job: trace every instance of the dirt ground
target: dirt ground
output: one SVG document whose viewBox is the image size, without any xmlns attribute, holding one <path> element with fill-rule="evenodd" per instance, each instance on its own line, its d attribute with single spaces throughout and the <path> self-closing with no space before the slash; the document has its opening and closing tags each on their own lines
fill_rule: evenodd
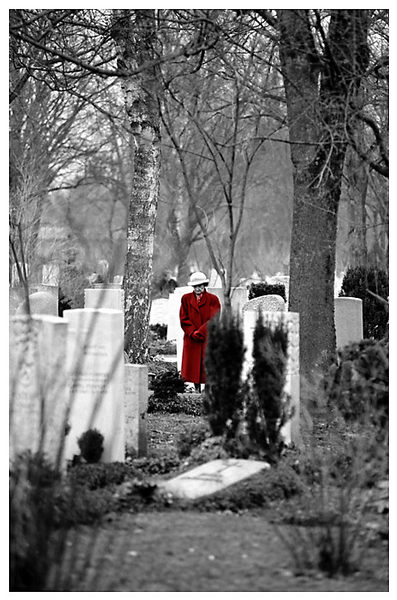
<svg viewBox="0 0 397 600">
<path fill-rule="evenodd" d="M 123 591 L 146 592 L 349 592 L 388 592 L 388 545 L 384 543 L 368 549 L 360 572 L 348 577 L 328 578 L 317 571 L 297 576 L 292 557 L 272 523 L 267 510 L 251 512 L 243 511 L 239 514 L 228 512 L 197 512 L 193 510 L 178 510 L 171 507 L 165 511 L 113 514 L 95 527 L 82 526 L 69 532 L 65 558 L 60 568 L 53 571 L 48 588 L 59 591 Z M 160 453 L 175 445 L 179 432 L 187 425 L 201 419 L 181 414 L 155 414 L 148 414 L 147 426 L 149 453 Z M 281 532 L 288 535 L 288 525 L 282 525 Z"/>
</svg>

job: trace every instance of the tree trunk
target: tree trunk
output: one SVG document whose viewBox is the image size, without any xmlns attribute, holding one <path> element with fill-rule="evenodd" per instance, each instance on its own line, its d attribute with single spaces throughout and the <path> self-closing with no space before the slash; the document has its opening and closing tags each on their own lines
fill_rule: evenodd
<svg viewBox="0 0 397 600">
<path fill-rule="evenodd" d="M 129 205 L 127 232 L 127 248 L 124 279 L 125 301 L 125 349 L 131 362 L 141 364 L 146 363 L 148 352 L 147 341 L 151 300 L 151 284 L 154 234 L 159 188 L 160 156 L 160 123 L 158 99 L 157 69 L 149 68 L 134 76 L 126 77 L 122 83 L 124 93 L 126 110 L 135 147 L 131 197 Z M 119 47 L 119 67 L 126 69 L 133 69 L 155 58 L 156 35 L 154 10 L 116 10 L 112 33 Z"/>
<path fill-rule="evenodd" d="M 334 352 L 336 343 L 334 321 L 334 281 L 337 223 L 337 216 L 346 146 L 345 121 L 352 107 L 365 63 L 367 15 L 366 10 L 332 10 L 324 54 L 320 58 L 314 42 L 307 10 L 278 10 L 280 41 L 280 56 L 286 94 L 294 189 L 294 204 L 290 257 L 290 285 L 289 310 L 300 313 L 300 350 L 301 372 L 307 377 Z"/>
<path fill-rule="evenodd" d="M 353 148 L 349 148 L 346 158 L 347 194 L 348 209 L 347 213 L 349 224 L 347 244 L 349 248 L 349 262 L 348 266 L 354 267 L 359 266 L 368 267 L 367 254 L 368 256 L 366 235 L 367 225 L 367 210 L 366 201 L 368 185 L 368 166 L 357 154 Z"/>
</svg>

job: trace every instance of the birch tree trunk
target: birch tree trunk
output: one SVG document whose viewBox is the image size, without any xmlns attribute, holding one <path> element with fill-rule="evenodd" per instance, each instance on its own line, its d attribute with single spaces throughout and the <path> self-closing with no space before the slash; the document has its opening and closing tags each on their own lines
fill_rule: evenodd
<svg viewBox="0 0 397 600">
<path fill-rule="evenodd" d="M 368 59 L 367 46 L 368 10 L 332 10 L 329 26 L 324 43 L 324 51 L 321 55 L 315 45 L 307 9 L 277 10 L 280 39 L 279 49 L 285 88 L 293 169 L 294 201 L 290 266 L 290 311 L 300 313 L 300 356 L 302 373 L 307 376 L 335 350 L 336 343 L 334 321 L 334 281 L 337 223 L 337 217 L 346 147 L 346 120 L 351 118 L 360 81 Z"/>
<path fill-rule="evenodd" d="M 129 205 L 127 231 L 127 248 L 124 277 L 125 305 L 125 349 L 130 362 L 141 364 L 146 362 L 148 354 L 147 342 L 151 301 L 151 284 L 154 235 L 159 189 L 160 157 L 160 119 L 159 114 L 157 69 L 153 67 L 144 70 L 137 75 L 125 77 L 122 83 L 127 117 L 130 125 L 134 147 L 134 167 L 132 179 L 132 190 Z M 155 11 L 151 10 L 115 10 L 112 34 L 119 48 L 119 67 L 129 71 L 154 60 L 156 51 Z"/>
</svg>

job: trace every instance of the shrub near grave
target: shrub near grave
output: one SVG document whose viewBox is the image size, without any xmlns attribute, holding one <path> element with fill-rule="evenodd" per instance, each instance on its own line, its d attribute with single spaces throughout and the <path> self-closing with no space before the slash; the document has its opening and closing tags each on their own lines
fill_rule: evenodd
<svg viewBox="0 0 397 600">
<path fill-rule="evenodd" d="M 286 298 L 285 285 L 280 283 L 281 284 L 270 284 L 263 282 L 258 283 L 252 283 L 249 288 L 249 292 L 248 299 L 250 300 L 261 296 L 268 295 L 277 295 L 281 296 L 286 303 Z"/>
<path fill-rule="evenodd" d="M 387 423 L 389 411 L 389 345 L 388 340 L 364 340 L 358 343 L 350 344 L 339 351 L 324 379 L 324 385 L 329 407 L 336 406 L 347 420 L 359 420 L 370 416 L 372 420 L 380 418 L 383 426 Z"/>
<path fill-rule="evenodd" d="M 287 357 L 287 333 L 282 326 L 276 326 L 274 330 L 264 326 L 261 313 L 255 326 L 253 351 L 254 365 L 252 371 L 252 385 L 249 389 L 247 404 L 247 426 L 251 449 L 272 462 L 277 461 L 284 447 L 284 443 L 281 434 L 282 427 L 292 415 L 288 409 L 288 398 L 284 398 L 283 391 L 285 383 L 285 377 Z"/>
<path fill-rule="evenodd" d="M 183 395 L 186 385 L 180 374 L 173 365 L 171 367 L 155 375 L 152 379 L 150 386 L 153 393 L 148 400 L 148 413 L 158 412 L 175 413 L 182 413 L 199 416 L 202 414 L 202 400 L 201 396 L 190 394 Z"/>
<path fill-rule="evenodd" d="M 244 353 L 243 334 L 234 317 L 224 313 L 221 318 L 212 319 L 208 326 L 208 340 L 205 358 L 206 382 L 204 404 L 204 411 L 207 416 L 209 424 L 214 435 L 225 435 L 226 441 L 234 438 L 240 421 L 243 402 L 241 383 L 241 376 Z"/>
<path fill-rule="evenodd" d="M 56 489 L 59 484 L 60 476 L 47 461 L 43 455 L 26 452 L 16 457 L 10 471 L 10 583 L 10 591 L 38 591 L 43 589 L 44 584 L 51 558 L 49 551 L 49 537 L 55 526 L 57 513 L 55 503 Z"/>
</svg>

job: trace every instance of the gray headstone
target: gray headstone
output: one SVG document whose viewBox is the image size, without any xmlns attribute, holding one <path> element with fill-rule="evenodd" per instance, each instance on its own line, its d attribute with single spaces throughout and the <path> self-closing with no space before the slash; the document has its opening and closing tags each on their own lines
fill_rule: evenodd
<svg viewBox="0 0 397 600">
<path fill-rule="evenodd" d="M 348 297 L 339 297 L 334 299 L 335 317 L 336 343 L 338 349 L 350 343 L 358 342 L 363 339 L 363 323 L 362 300 L 358 298 Z"/>
<path fill-rule="evenodd" d="M 289 288 L 290 276 L 286 275 L 276 275 L 272 277 L 267 281 L 271 284 L 283 284 L 285 287 L 285 292 L 287 309 L 288 311 L 289 293 Z"/>
<path fill-rule="evenodd" d="M 285 311 L 285 303 L 282 297 L 278 295 L 265 295 L 253 299 L 248 301 L 242 308 L 243 312 L 250 311 L 250 310 L 258 312 L 260 310 L 265 312 L 270 311 Z"/>
</svg>

